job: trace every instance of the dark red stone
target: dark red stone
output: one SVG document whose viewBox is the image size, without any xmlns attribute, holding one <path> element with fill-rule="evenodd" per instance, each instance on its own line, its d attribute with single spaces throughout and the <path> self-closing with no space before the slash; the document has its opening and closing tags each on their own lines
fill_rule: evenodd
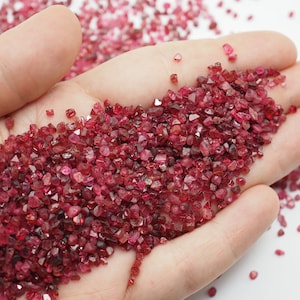
<svg viewBox="0 0 300 300">
<path fill-rule="evenodd" d="M 50 124 L 41 128 L 31 124 L 29 131 L 17 136 L 10 136 L 0 147 L 0 200 L 1 204 L 0 225 L 0 277 L 5 279 L 5 285 L 0 283 L 0 297 L 6 294 L 12 299 L 25 293 L 28 299 L 37 299 L 44 293 L 51 294 L 52 299 L 57 299 L 57 284 L 79 279 L 79 273 L 90 272 L 92 267 L 106 263 L 116 247 L 136 251 L 137 260 L 132 268 L 129 283 L 133 284 L 143 257 L 149 254 L 155 246 L 188 232 L 212 219 L 220 209 L 224 208 L 237 198 L 245 181 L 244 177 L 255 160 L 263 155 L 262 147 L 271 141 L 270 133 L 275 133 L 284 120 L 282 108 L 276 105 L 264 90 L 267 83 L 264 79 L 275 76 L 276 85 L 282 81 L 276 79 L 279 73 L 268 68 L 244 71 L 225 71 L 218 63 L 209 67 L 209 76 L 198 78 L 196 87 L 181 87 L 178 92 L 170 91 L 161 99 L 157 99 L 149 109 L 111 105 L 107 100 L 102 107 L 98 102 L 92 109 L 88 120 L 81 119 L 68 123 L 61 122 L 56 127 Z M 75 113 L 71 108 L 67 113 L 69 118 L 74 117 Z M 16 290 L 16 283 L 20 288 Z"/>
</svg>

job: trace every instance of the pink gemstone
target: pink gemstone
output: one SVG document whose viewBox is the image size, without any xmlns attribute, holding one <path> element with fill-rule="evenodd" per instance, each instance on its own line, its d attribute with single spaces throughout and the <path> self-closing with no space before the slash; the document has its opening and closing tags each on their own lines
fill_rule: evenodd
<svg viewBox="0 0 300 300">
<path fill-rule="evenodd" d="M 70 175 L 72 170 L 69 166 L 62 166 L 60 170 L 60 172 L 64 175 Z"/>
<path fill-rule="evenodd" d="M 236 61 L 237 57 L 237 54 L 233 53 L 234 54 L 229 54 L 228 56 L 228 60 L 232 62 Z"/>
<path fill-rule="evenodd" d="M 78 215 L 81 211 L 81 207 L 79 206 L 72 206 L 68 209 L 67 214 L 67 215 L 69 218 L 73 218 Z"/>
<path fill-rule="evenodd" d="M 178 75 L 175 73 L 174 73 L 170 75 L 170 80 L 172 84 L 177 84 L 178 82 Z"/>
<path fill-rule="evenodd" d="M 151 156 L 152 158 L 152 154 L 151 151 L 147 149 L 143 149 L 140 154 L 140 156 L 141 160 L 146 161 L 148 161 Z"/>
<path fill-rule="evenodd" d="M 251 280 L 255 280 L 258 276 L 258 272 L 256 271 L 252 271 L 249 273 L 249 277 Z"/>
<path fill-rule="evenodd" d="M 133 232 L 129 232 L 128 241 L 128 242 L 130 245 L 134 245 L 138 240 L 140 236 L 140 235 L 139 231 L 131 231 Z"/>
<path fill-rule="evenodd" d="M 216 295 L 217 291 L 218 290 L 214 287 L 210 287 L 207 292 L 207 295 L 210 297 L 214 297 Z"/>
<path fill-rule="evenodd" d="M 216 29 L 217 27 L 217 22 L 213 21 L 212 21 L 209 26 L 209 29 L 212 30 Z"/>
<path fill-rule="evenodd" d="M 161 154 L 157 154 L 154 159 L 154 162 L 161 164 L 164 164 L 165 163 L 167 159 L 167 155 L 163 153 L 159 153 Z"/>
<path fill-rule="evenodd" d="M 257 74 L 262 75 L 265 73 L 265 68 L 263 67 L 257 67 L 255 70 Z"/>
<path fill-rule="evenodd" d="M 29 231 L 25 228 L 20 228 L 18 232 L 16 234 L 16 238 L 19 240 L 25 240 L 25 239 L 29 233 Z"/>
<path fill-rule="evenodd" d="M 232 46 L 230 44 L 226 43 L 224 45 L 223 43 L 223 47 L 222 45 L 224 51 L 226 55 L 228 55 L 232 54 L 234 50 Z"/>
<path fill-rule="evenodd" d="M 1 224 L 0 226 L 1 233 L 0 238 L 0 246 L 7 246 L 9 238 L 9 236 L 6 232 L 3 226 Z"/>
<path fill-rule="evenodd" d="M 74 172 L 72 175 L 73 178 L 75 182 L 80 183 L 82 183 L 84 180 L 83 174 L 80 172 Z"/>
<path fill-rule="evenodd" d="M 99 150 L 101 155 L 105 156 L 109 156 L 110 154 L 110 150 L 109 146 L 101 146 Z"/>
<path fill-rule="evenodd" d="M 14 125 L 14 120 L 13 118 L 9 116 L 10 117 L 6 117 L 4 120 L 5 125 L 7 129 L 8 130 L 9 130 L 13 129 Z"/>
<path fill-rule="evenodd" d="M 37 208 L 41 206 L 41 202 L 39 198 L 35 196 L 30 196 L 28 199 L 28 203 L 31 208 Z"/>
<path fill-rule="evenodd" d="M 285 252 L 284 251 L 280 249 L 276 249 L 275 252 L 275 253 L 277 256 L 281 256 L 285 255 Z"/>
<path fill-rule="evenodd" d="M 85 244 L 83 251 L 87 253 L 91 253 L 89 254 L 95 253 L 96 249 L 96 245 L 90 242 L 89 242 Z"/>
<path fill-rule="evenodd" d="M 113 247 L 106 247 L 106 251 L 108 256 L 111 256 L 114 252 L 114 251 Z"/>
<path fill-rule="evenodd" d="M 176 53 L 173 58 L 175 60 L 173 61 L 180 62 L 182 59 L 182 55 L 180 53 Z"/>
<path fill-rule="evenodd" d="M 288 110 L 288 113 L 293 114 L 297 112 L 297 107 L 295 105 L 291 105 Z"/>
<path fill-rule="evenodd" d="M 285 219 L 284 215 L 280 214 L 279 213 L 277 220 L 278 218 L 279 224 L 283 227 L 287 227 L 286 217 Z"/>
<path fill-rule="evenodd" d="M 75 134 L 77 133 L 73 133 L 69 135 L 68 139 L 71 143 L 76 144 L 80 144 L 80 140 L 81 140 L 79 135 Z"/>
<path fill-rule="evenodd" d="M 74 234 L 70 234 L 68 240 L 68 244 L 72 246 L 77 244 L 78 240 L 78 236 Z"/>
<path fill-rule="evenodd" d="M 47 109 L 46 111 L 46 115 L 49 117 L 54 116 L 54 110 L 52 109 Z"/>
<path fill-rule="evenodd" d="M 204 157 L 205 157 L 209 156 L 210 152 L 210 147 L 209 143 L 205 140 L 201 141 L 201 142 L 199 147 L 201 152 Z"/>
<path fill-rule="evenodd" d="M 66 110 L 66 115 L 68 119 L 69 117 L 69 119 L 74 117 L 76 115 L 76 111 L 72 108 Z"/>
<path fill-rule="evenodd" d="M 227 190 L 225 188 L 221 188 L 221 189 L 216 190 L 215 194 L 218 200 L 219 199 L 223 199 L 225 198 L 227 194 Z"/>
<path fill-rule="evenodd" d="M 0 191 L 0 204 L 5 203 L 9 201 L 9 195 L 8 193 L 4 191 Z"/>
</svg>

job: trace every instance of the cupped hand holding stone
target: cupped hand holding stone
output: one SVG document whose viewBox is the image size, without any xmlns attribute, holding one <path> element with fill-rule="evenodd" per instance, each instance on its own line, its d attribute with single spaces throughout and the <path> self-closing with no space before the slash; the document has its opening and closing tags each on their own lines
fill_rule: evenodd
<svg viewBox="0 0 300 300">
<path fill-rule="evenodd" d="M 87 72 L 67 81 L 60 81 L 70 68 L 79 51 L 81 39 L 80 27 L 74 15 L 64 7 L 56 6 L 48 9 L 0 36 L 0 77 L 1 103 L 0 112 L 3 117 L 1 121 L 1 141 L 5 140 L 9 134 L 18 134 L 28 130 L 29 124 L 45 125 L 50 122 L 45 113 L 46 109 L 52 109 L 56 112 L 50 121 L 55 124 L 66 119 L 65 110 L 71 107 L 75 109 L 78 115 L 88 115 L 94 103 L 108 99 L 113 103 L 117 102 L 123 105 L 137 105 L 150 106 L 154 98 L 162 98 L 168 89 L 174 89 L 181 86 L 193 86 L 198 75 L 207 75 L 207 66 L 221 61 L 223 68 L 244 70 L 260 66 L 276 68 L 287 77 L 285 87 L 278 86 L 270 90 L 269 94 L 286 110 L 292 105 L 299 106 L 300 100 L 300 89 L 297 80 L 300 74 L 300 68 L 296 61 L 296 50 L 292 42 L 281 34 L 270 32 L 260 32 L 242 33 L 214 39 L 172 42 L 142 48 L 121 55 Z M 224 272 L 238 260 L 270 225 L 275 218 L 278 211 L 278 198 L 274 191 L 268 186 L 287 174 L 300 163 L 300 154 L 296 150 L 300 144 L 299 125 L 300 113 L 286 115 L 287 119 L 273 139 L 271 144 L 265 147 L 263 157 L 255 162 L 246 178 L 247 182 L 243 192 L 238 200 L 217 214 L 215 218 L 199 228 L 153 249 L 151 253 L 144 258 L 139 275 L 134 285 L 127 286 L 131 267 L 135 259 L 135 253 L 116 249 L 107 265 L 94 268 L 91 273 L 82 275 L 81 280 L 60 286 L 58 299 L 182 299 L 194 293 L 205 286 Z M 231 44 L 238 56 L 236 62 L 229 62 L 222 48 L 223 43 Z M 5 126 L 4 117 L 7 113 L 11 115 L 16 123 L 10 133 Z M 174 73 L 178 75 L 178 84 L 174 87 L 168 76 Z M 183 57 L 181 63 L 175 63 L 172 59 L 177 52 Z"/>
</svg>

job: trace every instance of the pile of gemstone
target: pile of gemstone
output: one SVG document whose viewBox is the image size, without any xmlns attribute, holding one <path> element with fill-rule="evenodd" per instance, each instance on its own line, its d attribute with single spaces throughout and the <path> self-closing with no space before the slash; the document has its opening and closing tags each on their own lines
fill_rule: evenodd
<svg viewBox="0 0 300 300">
<path fill-rule="evenodd" d="M 181 87 L 177 93 L 169 90 L 162 99 L 155 99 L 150 108 L 124 106 L 96 103 L 87 118 L 74 118 L 74 122 L 38 127 L 32 124 L 27 132 L 17 136 L 11 135 L 0 147 L 0 298 L 12 300 L 26 293 L 28 300 L 46 294 L 56 300 L 58 284 L 78 279 L 81 273 L 89 272 L 92 267 L 107 263 L 115 248 L 120 246 L 124 251 L 135 250 L 137 259 L 132 268 L 129 284 L 133 284 L 144 256 L 149 254 L 155 246 L 193 230 L 213 218 L 215 214 L 237 198 L 245 181 L 244 177 L 255 160 L 263 155 L 263 146 L 271 142 L 271 137 L 285 119 L 282 108 L 276 105 L 267 93 L 267 87 L 282 83 L 284 79 L 276 70 L 260 68 L 243 71 L 228 71 L 218 63 L 208 68 L 209 75 L 197 77 L 197 87 Z"/>
</svg>

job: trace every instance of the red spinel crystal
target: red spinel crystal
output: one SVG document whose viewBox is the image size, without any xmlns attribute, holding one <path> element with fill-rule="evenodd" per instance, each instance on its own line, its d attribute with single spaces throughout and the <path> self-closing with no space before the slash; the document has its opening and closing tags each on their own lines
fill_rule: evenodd
<svg viewBox="0 0 300 300">
<path fill-rule="evenodd" d="M 249 273 L 249 277 L 251 280 L 255 280 L 258 276 L 258 272 L 256 271 L 252 271 Z"/>
<path fill-rule="evenodd" d="M 5 118 L 4 121 L 5 125 L 7 129 L 8 130 L 9 130 L 13 129 L 14 125 L 14 119 L 10 116 L 9 116 Z"/>
<path fill-rule="evenodd" d="M 76 111 L 72 108 L 66 110 L 66 114 L 67 118 L 72 118 L 76 115 Z"/>
<path fill-rule="evenodd" d="M 285 252 L 284 251 L 280 249 L 276 249 L 275 252 L 275 253 L 277 256 L 281 256 L 285 255 Z"/>
<path fill-rule="evenodd" d="M 175 73 L 170 75 L 170 80 L 173 84 L 177 84 L 178 82 L 178 75 Z"/>
<path fill-rule="evenodd" d="M 246 182 L 244 178 L 255 160 L 263 155 L 262 147 L 271 141 L 270 133 L 275 133 L 284 120 L 283 111 L 264 91 L 267 83 L 264 79 L 274 77 L 273 84 L 281 84 L 282 78 L 275 80 L 280 74 L 266 67 L 263 72 L 255 70 L 231 71 L 223 70 L 220 63 L 208 67 L 208 77 L 200 76 L 195 87 L 182 87 L 176 92 L 170 90 L 164 97 L 155 100 L 152 106 L 147 109 L 140 107 L 125 107 L 105 101 L 104 106 L 98 103 L 94 105 L 88 117 L 68 123 L 61 122 L 56 126 L 50 124 L 40 128 L 32 124 L 29 131 L 17 136 L 10 135 L 1 146 L 0 200 L 1 206 L 0 241 L 1 251 L 6 254 L 0 260 L 0 278 L 6 278 L 5 285 L 0 283 L 0 296 L 7 295 L 13 300 L 25 294 L 28 299 L 34 299 L 48 293 L 52 299 L 57 299 L 58 284 L 78 280 L 81 273 L 90 272 L 93 267 L 106 263 L 116 247 L 135 251 L 137 257 L 131 271 L 129 283 L 133 285 L 143 258 L 156 246 L 192 230 L 211 220 L 217 212 L 233 202 L 237 198 Z M 68 110 L 67 114 L 70 119 L 75 116 L 75 112 Z M 16 260 L 16 268 L 11 268 L 12 260 Z M 23 287 L 16 292 L 15 284 Z M 294 201 L 289 201 L 288 207 L 294 206 Z M 212 289 L 210 295 L 217 291 Z M 257 84 L 249 84 L 249 80 Z"/>
<path fill-rule="evenodd" d="M 218 290 L 214 287 L 210 287 L 207 292 L 207 295 L 210 297 L 214 297 L 216 295 L 217 291 Z"/>
<path fill-rule="evenodd" d="M 54 110 L 52 109 L 48 109 L 46 110 L 46 114 L 49 118 L 50 117 L 54 116 Z"/>
<path fill-rule="evenodd" d="M 182 59 L 182 55 L 180 53 L 176 53 L 173 58 L 175 60 L 173 61 L 180 62 Z"/>
<path fill-rule="evenodd" d="M 223 45 L 224 52 L 226 55 L 230 55 L 232 54 L 234 50 L 232 46 L 230 44 L 226 43 L 224 44 Z"/>
</svg>

